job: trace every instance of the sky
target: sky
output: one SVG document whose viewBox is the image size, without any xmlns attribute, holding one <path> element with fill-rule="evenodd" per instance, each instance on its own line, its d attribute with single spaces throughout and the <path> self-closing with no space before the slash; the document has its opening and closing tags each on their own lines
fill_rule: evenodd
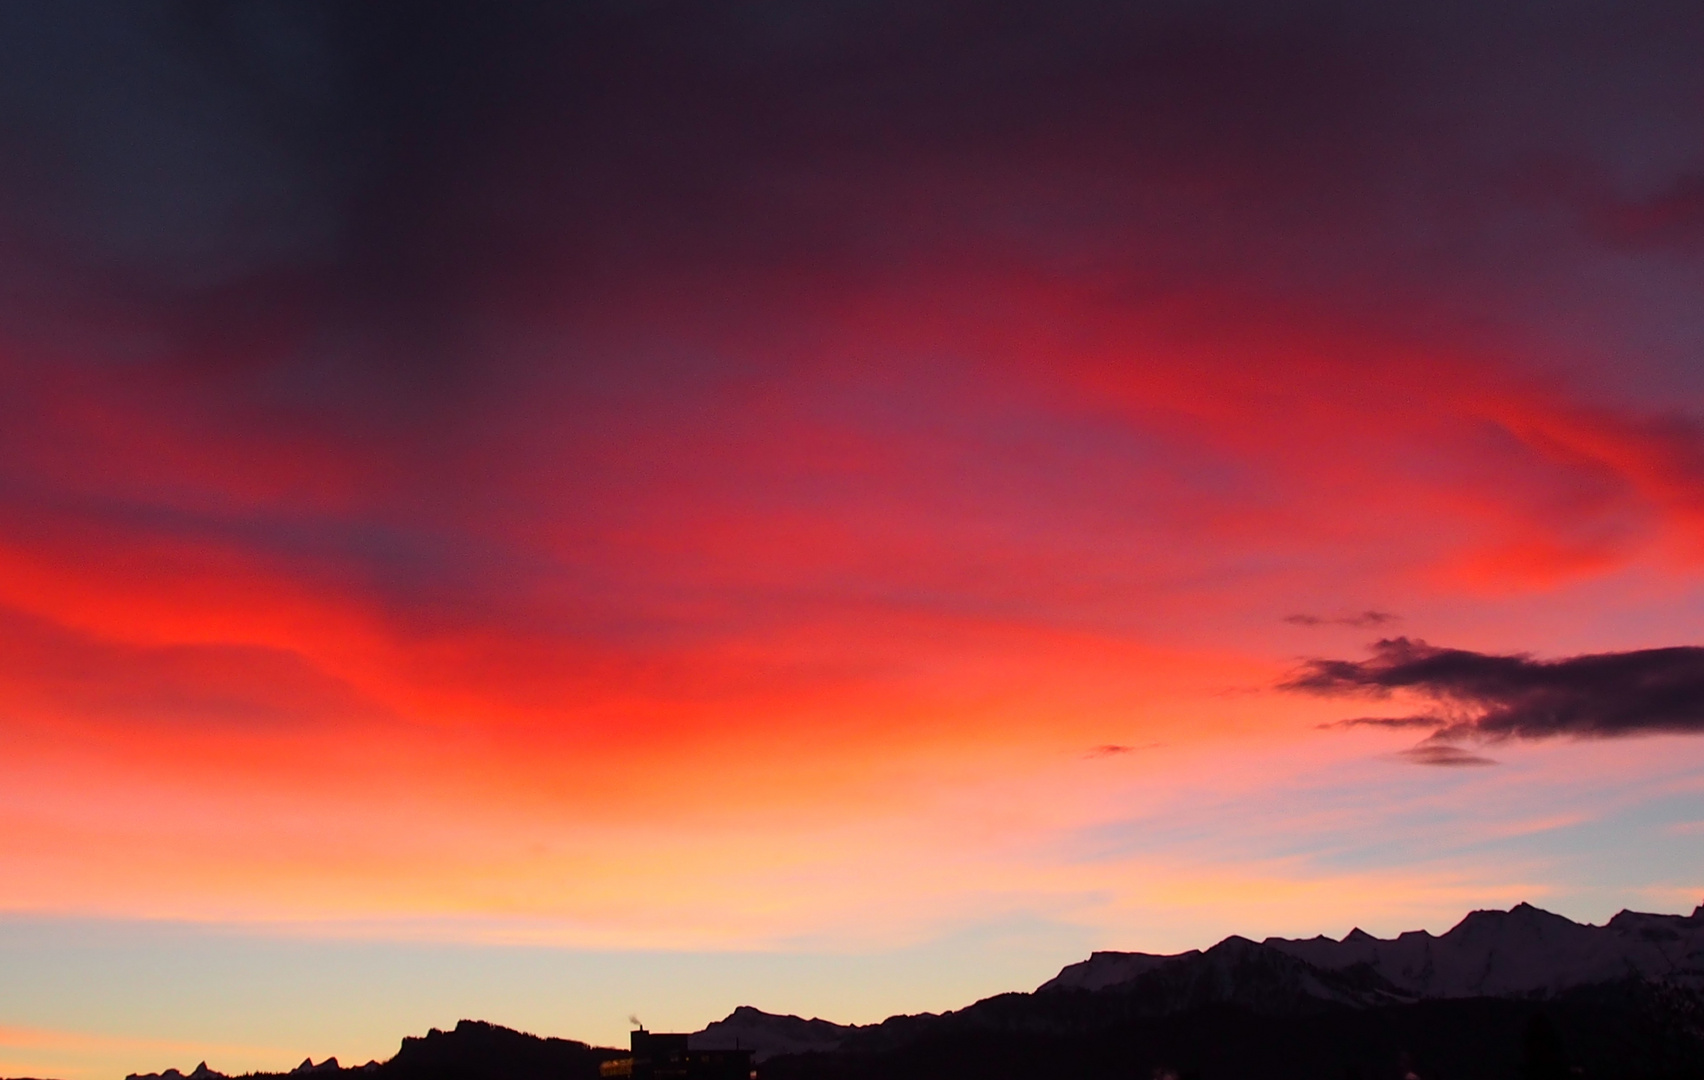
<svg viewBox="0 0 1704 1080">
<path fill-rule="evenodd" d="M 1095 948 L 1177 952 L 1225 937 L 1447 929 L 1469 910 L 1524 902 L 1597 923 L 1623 908 L 1689 913 L 1704 890 L 1704 8 L 1687 2 L 1153 2 L 471 3 L 60 0 L 0 5 L 0 1075 L 102 1080 L 205 1061 L 224 1072 L 387 1057 L 403 1037 L 467 1017 L 615 1045 L 636 1013 L 655 1029 L 695 1029 L 740 1005 L 859 1023 L 1034 986 Z"/>
</svg>

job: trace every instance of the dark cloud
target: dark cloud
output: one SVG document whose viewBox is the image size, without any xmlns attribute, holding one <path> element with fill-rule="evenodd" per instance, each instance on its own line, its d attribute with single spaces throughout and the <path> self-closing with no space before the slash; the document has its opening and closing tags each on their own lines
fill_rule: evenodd
<svg viewBox="0 0 1704 1080">
<path fill-rule="evenodd" d="M 1351 718 L 1320 725 L 1321 729 L 1332 729 L 1368 726 L 1397 729 L 1408 728 L 1435 728 L 1446 722 L 1433 715 L 1419 715 L 1404 717 L 1361 717 Z"/>
<path fill-rule="evenodd" d="M 1292 614 L 1284 617 L 1283 621 L 1290 624 L 1309 627 L 1332 625 L 1360 628 L 1380 627 L 1399 621 L 1399 617 L 1391 613 L 1375 610 L 1368 610 L 1358 614 L 1332 617 L 1302 613 Z"/>
<path fill-rule="evenodd" d="M 1548 738 L 1556 736 L 1611 737 L 1652 733 L 1704 733 L 1704 648 L 1685 646 L 1539 660 L 1524 654 L 1502 655 L 1433 646 L 1421 640 L 1402 637 L 1376 642 L 1370 660 L 1311 659 L 1281 687 L 1309 694 L 1386 696 L 1399 691 L 1433 702 L 1434 710 L 1408 716 L 1359 718 L 1343 724 L 1432 728 L 1432 738 L 1414 751 L 1421 755 L 1441 755 L 1427 746 L 1454 739 Z"/>
<path fill-rule="evenodd" d="M 765 334 L 835 335 L 809 312 L 900 305 L 874 324 L 957 303 L 983 316 L 989 275 L 1042 284 L 1132 312 L 1201 290 L 1237 322 L 1245 311 L 1375 313 L 1379 326 L 1448 326 L 1428 304 L 1513 305 L 1507 282 L 1542 296 L 1583 236 L 1652 259 L 1660 237 L 1696 225 L 1704 6 L 1660 0 L 1536 7 L 1509 3 L 1374 5 L 1325 0 L 1028 4 L 962 1 L 696 4 L 283 0 L 70 0 L 0 6 L 0 325 L 0 412 L 36 396 L 12 367 L 73 359 L 99 369 L 86 382 L 129 400 L 135 387 L 159 388 L 149 413 L 189 429 L 202 419 L 434 469 L 465 431 L 549 408 L 560 431 L 591 430 L 599 408 L 650 392 L 695 406 L 725 372 L 751 383 Z M 1679 282 L 1681 318 L 1639 318 L 1686 351 L 1694 290 Z M 806 339 L 774 351 L 777 366 L 824 351 Z M 1523 177 L 1579 177 L 1535 195 Z M 1609 216 L 1573 212 L 1588 189 Z M 1610 277 L 1582 272 L 1595 297 Z"/>
<path fill-rule="evenodd" d="M 1475 234 L 1519 171 L 1483 147 L 1591 177 L 1610 172 L 1597 141 L 1633 137 L 1603 116 L 1637 114 L 1652 146 L 1612 147 L 1653 196 L 1608 192 L 1633 209 L 1620 230 L 1641 237 L 1693 214 L 1692 173 L 1661 147 L 1691 144 L 1675 117 L 1692 117 L 1701 18 L 1695 5 L 1666 2 L 1574 5 L 1541 13 L 1510 4 L 1430 4 L 1425 11 L 1320 1 L 1185 3 L 752 3 L 675 7 L 628 3 L 376 3 L 69 0 L 0 10 L 0 95 L 6 227 L 44 262 L 120 282 L 196 323 L 241 321 L 230 305 L 269 311 L 281 302 L 307 320 L 369 319 L 396 333 L 427 322 L 433 342 L 469 308 L 500 294 L 514 308 L 571 310 L 621 276 L 689 266 L 746 271 L 800 266 L 868 275 L 904 262 L 918 245 L 989 246 L 1038 262 L 1127 259 L 1135 238 L 1150 261 L 1137 280 L 1248 265 L 1253 240 L 1310 220 L 1309 273 L 1330 268 L 1328 252 L 1357 230 L 1393 243 L 1450 224 L 1400 200 L 1432 183 Z M 1175 246 L 1155 235 L 1183 219 L 1196 223 Z M 1201 235 L 1207 217 L 1227 222 L 1224 237 Z M 1526 74 L 1514 89 L 1501 76 L 1512 66 Z M 1407 230 L 1374 218 L 1395 209 Z"/>
<path fill-rule="evenodd" d="M 1448 744 L 1427 742 L 1401 752 L 1397 756 L 1410 763 L 1438 767 L 1470 767 L 1496 765 L 1497 761 Z"/>
</svg>

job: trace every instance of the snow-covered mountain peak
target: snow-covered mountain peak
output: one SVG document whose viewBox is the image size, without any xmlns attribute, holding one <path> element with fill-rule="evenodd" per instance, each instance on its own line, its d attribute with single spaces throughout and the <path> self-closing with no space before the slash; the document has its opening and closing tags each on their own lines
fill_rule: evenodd
<svg viewBox="0 0 1704 1080">
<path fill-rule="evenodd" d="M 1191 955 L 1214 957 L 1247 956 L 1251 950 L 1272 949 L 1325 972 L 1342 972 L 1361 965 L 1395 992 L 1416 997 L 1443 998 L 1550 995 L 1571 987 L 1635 977 L 1704 988 L 1704 905 L 1689 916 L 1622 912 L 1603 927 L 1580 923 L 1523 902 L 1508 910 L 1474 910 L 1441 936 L 1422 930 L 1404 932 L 1394 939 L 1380 939 L 1356 927 L 1339 942 L 1323 935 L 1307 939 L 1268 938 L 1261 945 L 1235 935 L 1202 954 L 1161 955 L 1096 951 L 1088 961 L 1068 966 L 1040 989 L 1103 989 L 1132 981 L 1167 962 Z"/>
</svg>

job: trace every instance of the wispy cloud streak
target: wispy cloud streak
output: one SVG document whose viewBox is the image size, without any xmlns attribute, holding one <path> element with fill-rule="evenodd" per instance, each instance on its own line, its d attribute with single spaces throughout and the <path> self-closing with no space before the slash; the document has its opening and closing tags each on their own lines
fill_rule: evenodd
<svg viewBox="0 0 1704 1080">
<path fill-rule="evenodd" d="M 1305 613 L 1298 613 L 1285 616 L 1283 621 L 1289 624 L 1307 627 L 1330 626 L 1343 626 L 1355 628 L 1367 628 L 1385 626 L 1398 621 L 1399 617 L 1389 612 L 1370 609 L 1357 614 L 1332 617 Z"/>
</svg>

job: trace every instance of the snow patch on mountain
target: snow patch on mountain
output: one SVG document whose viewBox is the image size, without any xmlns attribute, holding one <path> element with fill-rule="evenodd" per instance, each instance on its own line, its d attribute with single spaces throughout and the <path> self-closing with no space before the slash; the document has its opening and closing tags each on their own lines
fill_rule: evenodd
<svg viewBox="0 0 1704 1080">
<path fill-rule="evenodd" d="M 1066 966 L 1052 979 L 1041 985 L 1037 990 L 1068 989 L 1098 990 L 1130 981 L 1171 961 L 1200 955 L 1199 949 L 1177 954 L 1153 954 L 1137 952 L 1095 951 L 1088 960 Z"/>
<path fill-rule="evenodd" d="M 740 1006 L 726 1018 L 710 1023 L 704 1030 L 689 1035 L 689 1046 L 694 1049 L 753 1049 L 755 1059 L 760 1062 L 776 1055 L 831 1051 L 839 1048 L 858 1027 L 837 1024 L 821 1019 L 804 1019 L 797 1016 L 770 1014 L 749 1006 Z"/>
</svg>

